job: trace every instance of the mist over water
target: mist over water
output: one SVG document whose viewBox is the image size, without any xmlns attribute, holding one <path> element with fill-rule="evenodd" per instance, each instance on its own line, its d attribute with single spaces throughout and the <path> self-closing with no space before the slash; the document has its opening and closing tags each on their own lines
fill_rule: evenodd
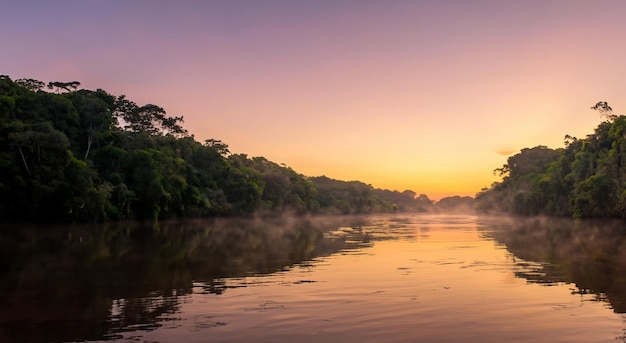
<svg viewBox="0 0 626 343">
<path fill-rule="evenodd" d="M 0 341 L 22 342 L 127 341 L 173 342 L 241 342 L 245 341 L 300 342 L 338 341 L 347 342 L 453 342 L 470 341 L 493 342 L 612 342 L 625 340 L 626 256 L 622 223 L 543 219 L 522 220 L 457 214 L 425 214 L 419 215 L 344 216 L 167 222 L 147 226 L 122 224 L 37 228 L 3 228 L 1 235 L 0 298 Z"/>
<path fill-rule="evenodd" d="M 516 257 L 541 264 L 541 274 L 523 275 L 528 281 L 548 284 L 563 283 L 573 283 L 576 287 L 576 292 L 583 294 L 593 294 L 599 299 L 607 300 L 615 312 L 626 313 L 626 276 L 623 271 L 626 270 L 626 226 L 622 220 L 596 220 L 576 221 L 567 219 L 547 218 L 518 219 L 501 222 L 488 234 L 503 245 Z"/>
</svg>

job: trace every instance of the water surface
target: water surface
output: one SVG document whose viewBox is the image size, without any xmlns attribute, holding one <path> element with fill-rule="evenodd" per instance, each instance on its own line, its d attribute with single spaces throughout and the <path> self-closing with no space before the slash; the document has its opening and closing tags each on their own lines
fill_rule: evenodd
<svg viewBox="0 0 626 343">
<path fill-rule="evenodd" d="M 271 219 L 202 221 L 145 225 L 118 224 L 105 226 L 33 227 L 4 227 L 0 243 L 0 341 L 57 342 L 85 341 L 154 342 L 236 342 L 259 341 L 286 342 L 605 342 L 626 341 L 626 249 L 623 224 L 614 222 L 576 222 L 568 220 L 515 220 L 458 215 L 393 215 L 364 217 L 276 218 Z"/>
</svg>

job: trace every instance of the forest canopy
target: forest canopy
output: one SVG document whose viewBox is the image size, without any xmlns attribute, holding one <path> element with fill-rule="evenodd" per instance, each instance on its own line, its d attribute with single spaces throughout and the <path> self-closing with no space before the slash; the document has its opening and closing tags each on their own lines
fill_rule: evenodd
<svg viewBox="0 0 626 343">
<path fill-rule="evenodd" d="M 599 111 L 604 121 L 600 123 L 593 133 L 581 139 L 566 134 L 564 148 L 553 149 L 543 146 L 523 149 L 518 153 L 508 158 L 507 163 L 493 171 L 503 177 L 502 181 L 482 190 L 476 197 L 477 210 L 484 212 L 503 212 L 518 215 L 535 215 L 570 216 L 575 218 L 608 217 L 624 217 L 626 213 L 625 165 L 626 161 L 626 116 L 613 114 L 612 109 L 604 100 L 590 108 Z"/>
<path fill-rule="evenodd" d="M 270 213 L 296 213 L 349 214 L 402 211 L 425 211 L 433 209 L 433 202 L 425 195 L 418 195 L 410 191 L 401 192 L 376 189 L 359 181 L 344 182 L 324 177 L 306 177 L 285 166 L 260 157 L 249 157 L 244 154 L 231 154 L 227 144 L 217 139 L 208 139 L 201 143 L 183 127 L 183 116 L 169 116 L 164 109 L 154 104 L 139 105 L 123 96 L 115 96 L 101 89 L 93 90 L 79 89 L 79 81 L 45 83 L 34 79 L 13 80 L 4 74 L 0 79 L 0 219 L 12 221 L 37 221 L 86 222 L 127 219 L 149 219 L 241 215 L 263 212 Z"/>
</svg>

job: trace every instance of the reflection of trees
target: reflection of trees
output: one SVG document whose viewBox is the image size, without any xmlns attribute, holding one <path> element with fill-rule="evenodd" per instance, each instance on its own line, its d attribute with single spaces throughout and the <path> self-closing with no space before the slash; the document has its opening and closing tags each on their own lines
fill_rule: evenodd
<svg viewBox="0 0 626 343">
<path fill-rule="evenodd" d="M 626 233 L 623 222 L 611 221 L 576 221 L 565 219 L 515 219 L 494 225 L 493 238 L 506 246 L 509 251 L 521 259 L 538 262 L 542 267 L 541 273 L 517 273 L 517 277 L 522 277 L 531 282 L 543 283 L 566 282 L 576 284 L 578 292 L 596 294 L 598 299 L 606 299 L 617 313 L 626 313 L 626 241 Z"/>
<path fill-rule="evenodd" d="M 219 294 L 226 290 L 225 278 L 275 272 L 322 255 L 327 255 L 345 248 L 350 241 L 345 237 L 330 237 L 322 232 L 339 227 L 341 218 L 332 221 L 276 218 L 271 220 L 249 220 L 239 219 L 174 223 L 161 223 L 157 226 L 125 225 L 120 224 L 92 227 L 6 228 L 0 232 L 0 341 L 54 342 L 113 339 L 126 330 L 148 329 L 159 326 L 165 315 L 176 312 L 179 308 L 180 297 L 191 293 L 194 281 L 199 281 L 206 286 L 204 291 Z"/>
<path fill-rule="evenodd" d="M 155 294 L 144 297 L 124 299 L 117 299 L 113 301 L 113 304 L 108 322 L 110 326 L 109 332 L 116 332 L 133 331 L 141 329 L 147 330 L 154 329 L 161 325 L 157 322 L 163 315 L 175 313 L 178 308 L 178 297 L 180 294 L 173 292 L 166 295 L 161 295 Z M 113 334 L 109 334 L 108 338 L 115 338 L 120 336 Z"/>
</svg>

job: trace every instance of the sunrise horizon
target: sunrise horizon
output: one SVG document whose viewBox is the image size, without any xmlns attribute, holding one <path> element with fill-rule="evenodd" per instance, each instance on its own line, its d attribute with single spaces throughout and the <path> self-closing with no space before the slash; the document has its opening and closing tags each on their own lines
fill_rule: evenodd
<svg viewBox="0 0 626 343">
<path fill-rule="evenodd" d="M 175 4 L 138 2 L 129 3 L 62 3 L 27 6 L 17 2 L 7 4 L 0 26 L 8 33 L 0 57 L 3 73 L 15 78 L 35 78 L 46 82 L 78 80 L 84 89 L 103 89 L 115 95 L 125 95 L 139 104 L 157 104 L 171 116 L 184 116 L 184 125 L 198 140 L 219 139 L 229 145 L 231 152 L 265 157 L 307 176 L 326 176 L 342 180 L 356 180 L 381 188 L 425 194 L 434 199 L 454 195 L 473 196 L 499 179 L 491 172 L 505 164 L 508 155 L 539 145 L 561 149 L 565 134 L 585 138 L 602 119 L 588 107 L 604 99 L 619 113 L 626 108 L 620 72 L 625 51 L 620 33 L 626 26 L 619 18 L 626 5 L 611 1 L 604 2 L 613 11 L 585 2 L 551 1 L 531 4 L 493 1 L 452 2 L 294 2 L 266 1 L 264 6 L 251 2 Z M 30 24 L 28 30 L 20 23 L 27 18 Z M 600 53 L 594 46 L 607 48 Z"/>
<path fill-rule="evenodd" d="M 362 342 L 626 342 L 626 264 L 626 72 L 626 0 L 132 0 L 3 0 L 0 12 L 0 291 L 0 342 L 271 342 L 275 343 Z"/>
</svg>

